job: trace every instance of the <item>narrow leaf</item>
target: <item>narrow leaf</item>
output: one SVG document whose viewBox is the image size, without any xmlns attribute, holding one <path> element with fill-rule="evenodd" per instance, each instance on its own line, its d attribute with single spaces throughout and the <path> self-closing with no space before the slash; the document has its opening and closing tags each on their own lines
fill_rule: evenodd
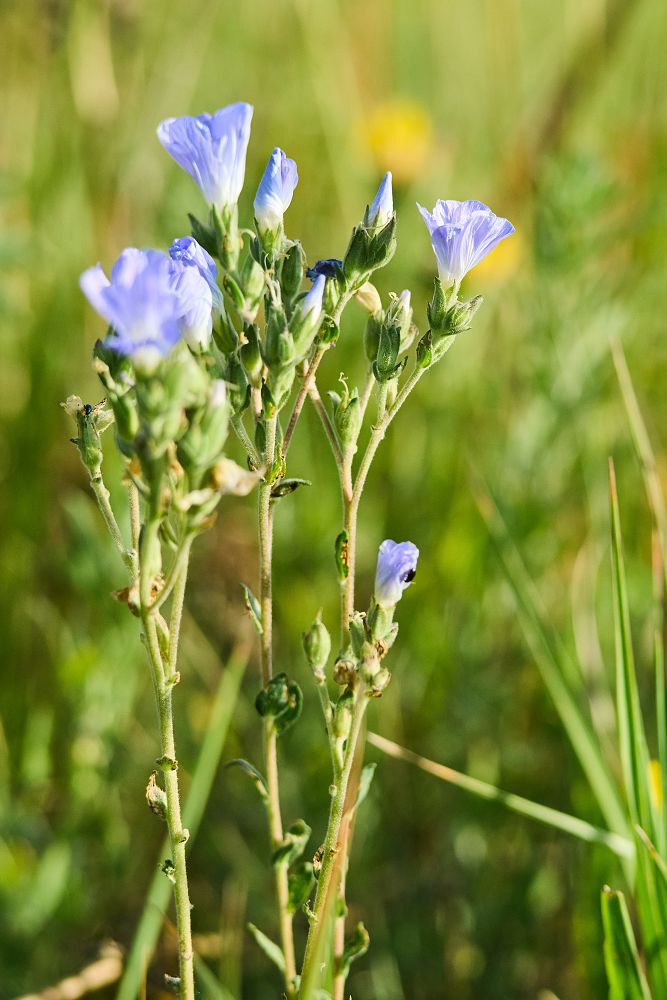
<svg viewBox="0 0 667 1000">
<path fill-rule="evenodd" d="M 501 514 L 491 497 L 487 494 L 478 494 L 478 506 L 487 526 L 515 599 L 520 623 L 545 685 L 560 716 L 565 729 L 609 828 L 627 839 L 630 833 L 627 817 L 617 788 L 603 757 L 590 720 L 581 709 L 579 699 L 584 694 L 581 676 L 546 622 L 546 615 L 529 574 L 510 536 Z"/>
<path fill-rule="evenodd" d="M 620 857 L 630 859 L 634 856 L 633 843 L 627 838 L 596 827 L 583 820 L 560 811 L 514 794 L 506 792 L 492 785 L 421 756 L 375 733 L 368 733 L 367 738 L 370 743 L 391 757 L 411 763 L 422 770 L 488 801 L 498 802 L 510 810 L 589 842 L 603 844 Z"/>
<path fill-rule="evenodd" d="M 630 626 L 630 619 L 622 545 L 618 500 L 613 462 L 609 461 L 611 519 L 616 663 L 616 703 L 620 750 L 626 793 L 633 822 L 639 823 L 651 837 L 654 827 L 649 788 L 649 758 L 639 698 Z"/>
<path fill-rule="evenodd" d="M 246 584 L 241 584 L 244 594 L 244 601 L 246 609 L 259 636 L 263 633 L 262 617 L 260 605 L 250 588 Z"/>
<path fill-rule="evenodd" d="M 624 896 L 621 892 L 612 890 L 606 885 L 602 891 L 601 900 L 604 935 L 604 947 L 605 965 L 610 988 L 609 1000 L 651 1000 L 651 992 L 639 960 L 636 943 Z"/>
<path fill-rule="evenodd" d="M 284 976 L 285 973 L 285 961 L 282 949 L 269 938 L 251 922 L 247 924 L 248 929 L 261 949 L 267 956 L 277 967 Z"/>
<path fill-rule="evenodd" d="M 236 766 L 242 770 L 253 782 L 262 799 L 266 801 L 268 798 L 268 793 L 265 780 L 261 773 L 251 764 L 246 759 L 236 758 L 225 763 L 225 768 Z"/>
</svg>

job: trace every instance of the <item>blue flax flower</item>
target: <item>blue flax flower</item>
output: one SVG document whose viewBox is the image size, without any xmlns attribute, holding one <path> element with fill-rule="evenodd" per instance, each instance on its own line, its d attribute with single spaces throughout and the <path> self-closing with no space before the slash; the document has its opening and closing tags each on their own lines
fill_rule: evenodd
<svg viewBox="0 0 667 1000">
<path fill-rule="evenodd" d="M 460 201 L 450 200 L 438 200 L 432 214 L 418 204 L 419 210 L 428 228 L 436 257 L 441 281 L 446 288 L 459 284 L 466 273 L 481 261 L 500 241 L 514 232 L 514 226 L 506 219 L 498 217 L 483 203 L 475 200 Z"/>
<path fill-rule="evenodd" d="M 269 159 L 254 200 L 254 212 L 259 232 L 276 231 L 282 223 L 284 214 L 291 203 L 294 191 L 298 181 L 298 173 L 295 161 L 289 158 L 281 148 L 275 148 Z"/>
<path fill-rule="evenodd" d="M 394 213 L 392 186 L 392 176 L 391 172 L 387 172 L 382 181 L 375 197 L 368 209 L 366 217 L 366 224 L 372 227 L 379 229 L 387 225 Z"/>
<path fill-rule="evenodd" d="M 85 270 L 80 279 L 81 288 L 92 305 L 111 326 L 112 331 L 105 341 L 107 348 L 131 358 L 136 368 L 147 373 L 153 370 L 183 336 L 194 346 L 199 346 L 210 336 L 212 296 L 208 285 L 196 269 L 187 267 L 159 251 L 128 248 L 122 252 L 111 271 L 111 281 L 107 278 L 100 264 Z"/>
<path fill-rule="evenodd" d="M 159 126 L 157 132 L 159 141 L 178 164 L 191 175 L 200 188 L 208 203 L 220 209 L 237 204 L 244 180 L 246 154 L 250 133 L 250 127 L 253 111 L 252 105 L 241 102 L 237 102 L 210 114 L 205 113 L 197 116 L 185 116 L 166 119 Z"/>
<path fill-rule="evenodd" d="M 223 298 L 222 293 L 217 283 L 217 266 L 211 255 L 192 237 L 182 237 L 174 241 L 168 250 L 173 261 L 180 261 L 183 265 L 196 268 L 200 275 L 207 283 L 211 291 L 213 307 L 216 312 L 222 312 L 223 306 Z"/>
<path fill-rule="evenodd" d="M 376 573 L 374 597 L 377 604 L 382 607 L 393 607 L 400 599 L 403 592 L 415 577 L 419 551 L 412 542 L 404 542 L 398 543 L 389 539 L 382 542 L 379 549 Z"/>
</svg>

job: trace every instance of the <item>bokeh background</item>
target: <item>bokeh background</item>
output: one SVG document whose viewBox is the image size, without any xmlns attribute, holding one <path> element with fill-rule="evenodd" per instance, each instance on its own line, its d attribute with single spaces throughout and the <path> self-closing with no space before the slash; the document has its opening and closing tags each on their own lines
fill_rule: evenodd
<svg viewBox="0 0 667 1000">
<path fill-rule="evenodd" d="M 90 496 L 60 401 L 73 392 L 95 402 L 101 393 L 90 367 L 91 346 L 102 328 L 78 290 L 78 273 L 99 258 L 107 267 L 126 244 L 163 246 L 187 231 L 186 212 L 203 210 L 195 186 L 165 155 L 154 134 L 161 118 L 247 100 L 256 106 L 241 213 L 249 221 L 254 190 L 271 147 L 280 143 L 299 164 L 300 183 L 287 222 L 312 259 L 339 255 L 385 169 L 394 173 L 400 248 L 379 282 L 384 292 L 410 286 L 421 328 L 435 264 L 415 200 L 430 206 L 437 197 L 480 198 L 514 222 L 518 233 L 467 277 L 464 292 L 487 298 L 473 329 L 422 383 L 388 436 L 370 480 L 362 516 L 360 594 L 368 595 L 379 540 L 412 538 L 422 551 L 418 580 L 401 604 L 394 682 L 371 712 L 370 727 L 423 754 L 599 824 L 601 817 L 543 686 L 475 496 L 491 491 L 537 586 L 554 631 L 584 668 L 600 723 L 613 736 L 605 692 L 612 661 L 608 574 L 606 456 L 616 457 L 641 668 L 649 663 L 650 526 L 608 342 L 620 337 L 659 456 L 664 445 L 667 215 L 667 7 L 656 0 L 562 0 L 557 5 L 504 0 L 264 0 L 170 3 L 147 0 L 6 0 L 0 7 L 2 130 L 0 344 L 0 649 L 0 997 L 36 991 L 84 968 L 109 940 L 129 949 L 160 852 L 162 831 L 142 796 L 157 748 L 152 692 L 135 621 L 109 596 L 124 578 Z M 372 950 L 354 966 L 349 985 L 355 1000 L 596 999 L 605 995 L 598 896 L 602 882 L 623 885 L 615 857 L 478 800 L 368 748 L 378 767 L 356 840 L 350 880 L 351 916 L 370 928 Z M 252 652 L 191 860 L 195 931 L 206 962 L 234 997 L 278 997 L 275 972 L 243 928 L 247 919 L 275 933 L 264 819 L 258 798 L 240 773 L 221 767 L 231 757 L 260 758 L 256 715 L 257 663 Z M 337 597 L 332 545 L 339 526 L 335 476 L 317 421 L 308 410 L 295 437 L 290 471 L 315 483 L 280 503 L 276 542 L 278 660 L 306 689 L 305 718 L 281 740 L 285 818 L 305 817 L 314 828 L 313 851 L 324 831 L 328 779 L 327 752 L 298 637 L 320 607 L 334 628 Z M 196 544 L 177 709 L 182 775 L 187 788 L 225 662 L 249 635 L 239 584 L 257 574 L 253 500 L 225 499 L 216 527 Z M 326 359 L 322 385 L 333 388 L 341 369 L 361 377 L 363 314 L 354 305 L 339 345 Z M 168 920 L 158 961 L 147 970 L 147 996 L 161 995 L 161 971 L 174 965 Z M 109 456 L 106 475 L 122 502 L 118 464 Z"/>
</svg>

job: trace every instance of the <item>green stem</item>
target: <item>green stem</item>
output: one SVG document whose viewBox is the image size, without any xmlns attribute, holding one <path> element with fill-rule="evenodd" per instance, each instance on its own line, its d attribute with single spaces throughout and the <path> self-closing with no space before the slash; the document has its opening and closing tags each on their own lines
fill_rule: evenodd
<svg viewBox="0 0 667 1000">
<path fill-rule="evenodd" d="M 273 511 L 271 500 L 272 483 L 264 481 L 260 484 L 258 506 L 260 580 L 260 602 L 262 618 L 262 631 L 260 649 L 262 681 L 265 686 L 270 681 L 273 672 L 272 657 L 272 567 Z M 277 738 L 272 718 L 265 718 L 263 732 L 263 749 L 268 794 L 266 804 L 272 850 L 276 849 L 283 839 L 283 829 L 281 813 L 277 753 Z M 289 910 L 288 873 L 284 865 L 274 866 L 279 917 L 281 943 L 285 961 L 285 988 L 289 999 L 294 998 L 294 983 L 296 976 L 296 964 L 293 929 L 293 917 Z M 265 459 L 267 472 L 272 468 L 275 458 L 277 419 L 275 415 L 266 422 L 266 444 Z"/>
<path fill-rule="evenodd" d="M 300 983 L 299 1000 L 311 1000 L 320 983 L 322 958 L 330 918 L 338 889 L 336 874 L 344 861 L 340 856 L 340 839 L 341 827 L 346 812 L 345 808 L 349 782 L 362 723 L 368 699 L 363 691 L 357 691 L 351 729 L 345 753 L 344 765 L 331 802 L 329 820 L 323 849 L 322 864 L 306 947 Z"/>
<path fill-rule="evenodd" d="M 329 344 L 319 345 L 310 363 L 305 375 L 294 405 L 283 439 L 282 448 L 283 455 L 286 456 L 294 430 L 314 378 L 320 363 L 329 346 Z"/>
<path fill-rule="evenodd" d="M 110 503 L 110 493 L 104 482 L 100 468 L 95 474 L 91 473 L 90 478 L 91 487 L 108 530 L 115 545 L 128 570 L 134 575 L 136 571 L 136 563 L 137 557 L 135 552 L 127 548 Z"/>
<path fill-rule="evenodd" d="M 237 436 L 243 445 L 253 465 L 257 470 L 261 465 L 261 459 L 257 450 L 251 439 L 249 434 L 244 424 L 241 416 L 234 414 L 231 418 L 231 422 Z"/>
<path fill-rule="evenodd" d="M 179 997 L 183 1000 L 194 1000 L 194 962 L 191 925 L 191 906 L 189 896 L 185 849 L 188 833 L 183 829 L 178 782 L 178 764 L 175 748 L 172 693 L 177 679 L 176 671 L 178 644 L 187 576 L 187 561 L 175 583 L 169 629 L 169 654 L 166 666 L 161 653 L 157 629 L 157 615 L 150 610 L 144 599 L 146 589 L 150 590 L 150 579 L 146 586 L 141 578 L 141 614 L 152 671 L 159 719 L 161 759 L 166 795 L 166 818 L 172 855 L 175 905 L 179 947 Z M 151 535 L 157 532 L 156 522 L 150 522 L 145 528 Z"/>
</svg>

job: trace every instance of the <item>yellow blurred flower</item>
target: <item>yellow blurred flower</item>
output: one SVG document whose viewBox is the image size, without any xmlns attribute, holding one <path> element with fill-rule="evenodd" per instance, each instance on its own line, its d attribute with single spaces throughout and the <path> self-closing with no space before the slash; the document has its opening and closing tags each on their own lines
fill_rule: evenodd
<svg viewBox="0 0 667 1000">
<path fill-rule="evenodd" d="M 395 184 L 402 186 L 409 184 L 421 171 L 432 148 L 433 128 L 431 118 L 423 106 L 414 101 L 406 99 L 394 99 L 376 106 L 369 116 L 365 124 L 366 137 L 372 153 L 380 172 L 391 170 Z"/>
<path fill-rule="evenodd" d="M 663 804 L 663 786 L 660 762 L 653 758 L 649 763 L 649 782 L 652 800 L 657 810 L 661 812 Z"/>
<path fill-rule="evenodd" d="M 500 284 L 517 272 L 525 254 L 525 242 L 517 229 L 509 238 L 504 240 L 473 269 L 476 278 L 482 278 L 485 283 Z"/>
</svg>

